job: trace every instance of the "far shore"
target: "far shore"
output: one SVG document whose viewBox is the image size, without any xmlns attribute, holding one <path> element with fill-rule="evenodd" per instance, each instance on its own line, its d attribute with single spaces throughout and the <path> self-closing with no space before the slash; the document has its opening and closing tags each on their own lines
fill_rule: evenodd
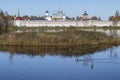
<svg viewBox="0 0 120 80">
<path fill-rule="evenodd" d="M 118 44 L 120 43 L 120 39 L 118 38 L 114 38 L 111 36 L 107 36 L 106 34 L 98 32 L 92 31 L 84 31 L 80 30 L 83 28 L 73 27 L 53 27 L 55 28 L 50 27 L 44 28 L 45 27 L 39 28 L 33 28 L 23 27 L 19 27 L 15 28 L 15 27 L 11 29 L 12 31 L 12 32 L 4 34 L 1 34 L 0 37 L 0 45 L 80 45 L 89 44 L 93 45 L 106 44 Z M 92 28 L 87 27 L 82 29 L 95 29 L 98 27 L 94 27 Z M 20 33 L 18 32 L 15 33 L 15 31 L 19 31 L 17 30 L 22 31 L 24 31 Z M 47 30 L 53 30 L 56 32 L 51 32 Z M 102 29 L 110 29 L 105 27 L 105 28 Z M 116 29 L 116 28 L 117 27 L 113 28 Z"/>
</svg>

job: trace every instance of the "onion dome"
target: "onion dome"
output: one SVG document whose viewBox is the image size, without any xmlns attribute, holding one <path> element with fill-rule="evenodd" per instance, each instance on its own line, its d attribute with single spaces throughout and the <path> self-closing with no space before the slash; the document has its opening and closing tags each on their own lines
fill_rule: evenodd
<svg viewBox="0 0 120 80">
<path fill-rule="evenodd" d="M 86 11 L 85 12 L 83 15 L 88 15 Z"/>
<path fill-rule="evenodd" d="M 46 11 L 46 13 L 49 13 L 49 11 Z"/>
</svg>

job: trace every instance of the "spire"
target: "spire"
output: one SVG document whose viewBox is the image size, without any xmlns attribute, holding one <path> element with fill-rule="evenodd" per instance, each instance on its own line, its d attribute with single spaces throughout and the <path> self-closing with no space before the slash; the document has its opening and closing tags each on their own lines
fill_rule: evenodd
<svg viewBox="0 0 120 80">
<path fill-rule="evenodd" d="M 18 8 L 18 16 L 20 16 L 20 10 Z"/>
<path fill-rule="evenodd" d="M 21 16 L 20 17 L 20 12 L 18 8 L 18 12 L 17 16 L 15 20 L 23 20 Z"/>
<path fill-rule="evenodd" d="M 120 11 L 116 10 L 115 16 L 119 16 L 119 12 Z"/>
</svg>

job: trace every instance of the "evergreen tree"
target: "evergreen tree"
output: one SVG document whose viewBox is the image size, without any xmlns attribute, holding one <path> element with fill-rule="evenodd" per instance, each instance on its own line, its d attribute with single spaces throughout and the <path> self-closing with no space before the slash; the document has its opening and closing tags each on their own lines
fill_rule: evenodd
<svg viewBox="0 0 120 80">
<path fill-rule="evenodd" d="M 117 26 L 119 19 L 119 12 L 120 11 L 116 10 L 115 17 L 113 19 L 114 25 Z"/>
<path fill-rule="evenodd" d="M 9 32 L 9 29 L 8 28 L 10 27 L 9 22 L 6 16 L 8 15 L 4 15 L 6 14 L 1 10 L 0 11 L 0 34 Z"/>
<path fill-rule="evenodd" d="M 118 10 L 116 10 L 116 12 L 114 16 L 110 16 L 109 19 L 109 21 L 113 21 L 113 25 L 116 26 L 117 26 L 117 25 L 120 20 L 120 15 Z"/>
</svg>

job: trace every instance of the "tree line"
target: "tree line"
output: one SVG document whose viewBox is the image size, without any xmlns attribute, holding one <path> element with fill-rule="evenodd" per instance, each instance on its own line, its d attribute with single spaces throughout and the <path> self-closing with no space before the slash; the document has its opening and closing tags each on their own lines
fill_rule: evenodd
<svg viewBox="0 0 120 80">
<path fill-rule="evenodd" d="M 117 26 L 118 22 L 119 24 L 120 18 L 120 14 L 118 10 L 116 10 L 116 12 L 114 16 L 110 16 L 109 19 L 109 21 L 113 21 L 113 25 L 116 26 Z"/>
<path fill-rule="evenodd" d="M 24 20 L 37 20 L 44 19 L 44 16 L 37 16 L 33 15 L 29 16 L 27 15 L 25 15 L 20 17 Z M 82 16 L 72 17 L 66 16 L 66 20 L 82 20 L 83 17 Z M 101 18 L 102 17 L 92 16 L 92 17 L 88 19 L 93 20 L 99 20 L 100 22 Z M 16 16 L 8 15 L 7 18 L 9 20 L 15 20 L 13 19 L 18 16 L 14 15 Z"/>
<path fill-rule="evenodd" d="M 0 10 L 0 34 L 5 33 L 6 33 L 10 32 L 10 28 L 12 25 L 12 24 L 8 18 L 8 13 L 6 12 L 2 12 L 4 11 Z"/>
<path fill-rule="evenodd" d="M 110 16 L 109 19 L 109 21 L 116 21 L 114 20 L 119 21 L 120 21 L 120 14 L 118 10 L 117 10 L 114 16 Z"/>
<path fill-rule="evenodd" d="M 22 15 L 24 16 L 19 16 L 24 20 L 39 20 L 44 18 L 44 16 L 38 16 L 32 15 L 30 16 L 26 15 Z M 108 20 L 111 21 L 120 21 L 120 15 L 118 9 L 115 13 L 115 15 L 109 17 Z M 66 15 L 66 20 L 82 20 L 82 16 L 71 17 L 67 16 Z M 14 15 L 8 15 L 8 13 L 6 12 L 4 14 L 8 16 L 6 16 L 7 20 L 14 20 L 16 18 L 14 17 L 18 17 L 16 15 L 12 16 Z M 93 16 L 90 18 L 88 19 L 91 20 L 97 20 L 101 21 L 101 17 Z M 0 11 L 0 13 L 3 17 L 3 11 Z"/>
</svg>

